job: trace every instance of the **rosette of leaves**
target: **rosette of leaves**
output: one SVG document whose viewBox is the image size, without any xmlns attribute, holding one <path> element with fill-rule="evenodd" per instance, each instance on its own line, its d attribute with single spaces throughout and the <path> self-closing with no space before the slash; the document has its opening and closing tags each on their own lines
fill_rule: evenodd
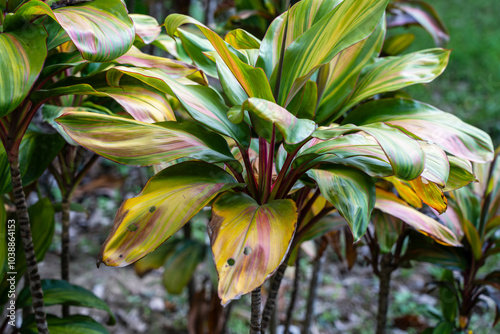
<svg viewBox="0 0 500 334">
<path fill-rule="evenodd" d="M 453 191 L 449 195 L 450 208 L 439 218 L 443 223 L 450 227 L 461 240 L 463 247 L 454 249 L 442 246 L 438 243 L 423 240 L 417 235 L 411 235 L 406 259 L 428 262 L 444 269 L 440 278 L 431 284 L 439 291 L 441 310 L 437 327 L 451 333 L 459 333 L 469 328 L 471 317 L 487 299 L 492 301 L 496 312 L 492 327 L 496 326 L 500 320 L 500 300 L 499 296 L 500 284 L 500 272 L 495 264 L 498 260 L 498 255 L 500 251 L 500 194 L 499 190 L 500 166 L 497 149 L 495 159 L 492 163 L 484 164 L 474 164 L 474 169 L 478 182 Z"/>
<path fill-rule="evenodd" d="M 124 164 L 143 165 L 170 164 L 152 178 L 137 197 L 125 201 L 117 212 L 113 229 L 101 250 L 101 262 L 111 266 L 124 266 L 136 261 L 155 249 L 177 231 L 205 206 L 211 206 L 212 219 L 208 227 L 214 259 L 219 276 L 219 294 L 224 305 L 260 287 L 277 269 L 298 241 L 319 219 L 313 219 L 306 223 L 304 210 L 311 208 L 305 193 L 317 186 L 329 205 L 325 214 L 334 209 L 346 219 L 356 242 L 365 234 L 376 199 L 375 178 L 390 177 L 402 182 L 408 182 L 422 201 L 442 211 L 446 208 L 443 190 L 450 176 L 450 157 L 465 161 L 490 161 L 493 155 L 491 139 L 483 132 L 429 105 L 408 99 L 392 98 L 363 102 L 414 84 L 430 82 L 442 73 L 447 64 L 450 51 L 437 48 L 395 57 L 379 57 L 385 33 L 385 11 L 388 1 L 305 1 L 300 2 L 275 19 L 261 40 L 242 30 L 231 31 L 223 38 L 191 17 L 175 14 L 166 17 L 165 28 L 170 37 L 160 35 L 155 42 L 185 61 L 190 60 L 207 75 L 218 80 L 221 90 L 193 82 L 174 80 L 157 69 L 133 68 L 118 65 L 106 73 L 108 83 L 114 87 L 132 78 L 178 99 L 183 110 L 189 117 L 179 121 L 147 123 L 113 115 L 79 112 L 68 112 L 56 120 L 74 141 L 104 157 Z M 460 246 L 457 236 L 445 226 L 433 226 L 428 228 L 416 227 L 447 245 Z"/>
</svg>

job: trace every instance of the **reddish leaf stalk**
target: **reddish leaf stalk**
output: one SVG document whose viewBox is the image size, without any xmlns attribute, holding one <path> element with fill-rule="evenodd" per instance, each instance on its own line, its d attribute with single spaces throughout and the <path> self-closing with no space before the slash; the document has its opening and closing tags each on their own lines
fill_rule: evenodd
<svg viewBox="0 0 500 334">
<path fill-rule="evenodd" d="M 267 167 L 267 157 L 268 159 L 267 145 L 268 145 L 266 141 L 263 137 L 259 137 L 259 174 L 258 172 L 259 180 L 259 193 L 261 200 L 264 195 L 265 184 Z"/>
<path fill-rule="evenodd" d="M 245 167 L 247 171 L 247 176 L 248 182 L 252 196 L 256 199 L 258 198 L 257 196 L 258 192 L 257 189 L 257 185 L 253 171 L 253 169 L 251 165 L 248 153 L 243 147 L 239 146 L 240 152 L 241 152 Z"/>
<path fill-rule="evenodd" d="M 267 203 L 269 199 L 270 195 L 270 190 L 272 186 L 272 181 L 273 167 L 275 147 L 275 125 L 273 122 L 272 133 L 272 134 L 267 161 L 266 176 L 265 185 L 263 191 L 263 203 Z"/>
</svg>

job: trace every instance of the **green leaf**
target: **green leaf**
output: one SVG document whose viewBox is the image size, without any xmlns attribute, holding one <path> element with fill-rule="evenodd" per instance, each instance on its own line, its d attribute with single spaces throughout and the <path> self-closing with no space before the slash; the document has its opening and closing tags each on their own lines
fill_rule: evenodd
<svg viewBox="0 0 500 334">
<path fill-rule="evenodd" d="M 401 220 L 387 214 L 381 212 L 375 209 L 372 216 L 372 221 L 374 226 L 378 244 L 382 253 L 390 253 L 392 248 L 396 243 L 398 239 L 401 234 L 403 225 Z"/>
<path fill-rule="evenodd" d="M 336 165 L 334 166 L 325 166 L 321 169 L 313 169 L 308 171 L 308 175 L 314 179 L 318 185 L 322 195 L 335 207 L 348 223 L 355 241 L 357 241 L 363 236 L 367 229 L 375 202 L 375 186 L 371 178 L 362 172 L 345 166 Z"/>
<path fill-rule="evenodd" d="M 63 147 L 65 142 L 58 134 L 45 134 L 36 130 L 28 130 L 25 134 L 21 142 L 19 156 L 20 168 L 23 184 L 25 186 L 29 185 L 37 180 L 41 176 L 48 166 L 57 155 Z M 0 182 L 0 193 L 3 194 L 11 191 L 11 182 L 9 162 L 5 150 L 0 145 L 0 172 L 3 177 Z"/>
<path fill-rule="evenodd" d="M 199 211 L 204 207 L 219 193 L 240 185 L 228 173 L 216 166 L 200 162 L 184 162 L 164 169 L 150 180 L 139 195 L 123 202 L 116 215 L 113 229 L 101 249 L 102 262 L 109 266 L 124 266 L 136 261 L 157 248 L 192 218 Z"/>
<path fill-rule="evenodd" d="M 188 284 L 192 277 L 198 264 L 204 260 L 207 246 L 194 240 L 187 240 L 178 244 L 176 249 L 166 262 L 164 267 L 163 280 L 163 284 L 167 291 L 172 294 L 181 294 L 183 290 Z"/>
<path fill-rule="evenodd" d="M 388 2 L 387 0 L 346 0 L 329 12 L 291 43 L 287 48 L 284 54 L 283 66 L 284 70 L 282 78 L 280 91 L 277 103 L 282 106 L 286 106 L 319 66 L 328 63 L 341 51 L 369 36 L 379 23 Z"/>
<path fill-rule="evenodd" d="M 407 205 L 405 202 L 398 198 L 393 194 L 381 189 L 377 189 L 375 208 L 385 213 L 395 217 L 403 221 L 414 228 L 421 233 L 444 245 L 455 246 L 461 246 L 459 240 L 451 230 L 433 219 L 414 209 Z"/>
<path fill-rule="evenodd" d="M 391 56 L 396 56 L 402 53 L 412 44 L 415 39 L 415 35 L 411 33 L 401 33 L 399 34 L 395 34 L 388 38 L 384 41 L 383 50 L 384 53 Z"/>
<path fill-rule="evenodd" d="M 467 256 L 463 248 L 455 247 L 450 247 L 439 244 L 419 233 L 411 233 L 410 235 L 408 248 L 402 260 L 412 260 L 430 263 L 450 270 L 464 270 L 468 265 L 467 260 Z"/>
<path fill-rule="evenodd" d="M 182 158 L 189 158 L 212 162 L 221 162 L 234 160 L 224 139 L 213 132 L 209 132 L 194 124 L 188 123 L 167 122 L 150 124 L 119 117 L 86 112 L 68 112 L 56 120 L 71 138 L 86 148 L 110 160 L 124 164 L 140 166 L 145 166 L 173 161 Z"/>
<path fill-rule="evenodd" d="M 319 123 L 326 123 L 336 119 L 342 115 L 342 106 L 353 92 L 360 74 L 364 67 L 374 62 L 375 58 L 379 55 L 384 42 L 385 30 L 385 15 L 372 34 L 367 38 L 353 45 L 339 53 L 336 57 L 325 66 L 324 82 L 318 89 L 321 93 L 319 105 L 315 117 L 315 121 Z"/>
<path fill-rule="evenodd" d="M 222 305 L 227 305 L 231 300 L 236 299 L 262 285 L 266 279 L 272 275 L 285 258 L 296 227 L 297 215 L 297 209 L 295 203 L 291 200 L 275 200 L 259 206 L 255 200 L 243 193 L 235 193 L 227 192 L 219 197 L 212 205 L 212 219 L 209 225 L 209 232 L 213 254 L 219 278 L 219 296 L 222 300 Z"/>
<path fill-rule="evenodd" d="M 324 163 L 339 164 L 356 168 L 371 176 L 378 177 L 386 177 L 394 174 L 392 167 L 386 155 L 376 140 L 372 137 L 361 132 L 359 133 L 345 135 L 332 139 L 324 141 L 314 138 L 305 144 L 293 163 L 295 168 L 301 165 L 303 169 L 307 169 L 319 163 Z"/>
<path fill-rule="evenodd" d="M 162 267 L 175 250 L 181 239 L 173 237 L 163 243 L 157 248 L 153 251 L 134 263 L 134 270 L 137 275 L 142 278 L 144 276 L 149 272 L 155 269 Z"/>
<path fill-rule="evenodd" d="M 65 334 L 69 333 L 74 334 L 109 334 L 109 331 L 105 327 L 88 316 L 80 315 L 73 315 L 63 318 L 59 318 L 53 315 L 48 314 L 47 317 L 48 327 L 51 334 Z M 37 334 L 38 332 L 34 315 L 30 315 L 23 323 L 20 330 L 21 334 Z"/>
<path fill-rule="evenodd" d="M 64 280 L 44 279 L 41 281 L 44 294 L 44 302 L 45 306 L 58 305 L 67 305 L 91 308 L 103 310 L 109 314 L 110 318 L 107 325 L 113 325 L 116 323 L 116 319 L 109 307 L 103 300 L 99 298 L 90 291 L 80 286 L 72 284 Z M 29 287 L 25 287 L 20 293 L 16 302 L 16 308 L 22 308 L 27 307 L 32 305 L 32 300 Z"/>
<path fill-rule="evenodd" d="M 343 106 L 342 110 L 347 110 L 361 102 L 377 94 L 388 92 L 395 91 L 414 84 L 431 82 L 444 71 L 448 63 L 449 56 L 451 51 L 435 48 L 416 52 L 402 56 L 380 58 L 373 64 L 364 69 L 360 77 L 355 89 L 350 98 Z"/>
<path fill-rule="evenodd" d="M 296 144 L 306 139 L 312 134 L 316 127 L 316 124 L 310 120 L 297 118 L 285 109 L 272 102 L 256 98 L 250 98 L 245 101 L 241 108 L 241 112 L 243 115 L 245 109 L 249 111 L 253 126 L 259 135 L 263 137 L 269 142 L 271 142 L 273 123 L 282 134 L 286 142 L 290 144 Z"/>
<path fill-rule="evenodd" d="M 344 124 L 352 123 L 358 125 L 362 125 L 377 122 L 384 122 L 390 125 L 403 129 L 416 137 L 433 143 L 439 146 L 444 150 L 458 157 L 477 162 L 485 162 L 493 160 L 493 145 L 490 137 L 485 132 L 462 121 L 455 116 L 423 103 L 407 99 L 384 99 L 366 103 L 352 111 L 344 120 Z"/>
<path fill-rule="evenodd" d="M 228 108 L 218 94 L 212 88 L 194 85 L 183 85 L 158 71 L 123 67 L 117 67 L 108 72 L 108 77 L 116 77 L 114 73 L 123 73 L 131 76 L 159 90 L 172 95 L 175 95 L 193 118 L 205 126 L 221 134 L 232 138 L 245 147 L 249 146 L 250 130 L 246 124 L 235 124 L 229 121 L 227 114 Z M 111 80 L 112 85 L 116 85 L 119 83 Z"/>
<path fill-rule="evenodd" d="M 335 138 L 346 133 L 357 131 L 363 131 L 375 138 L 378 143 L 385 153 L 393 169 L 395 176 L 404 180 L 411 180 L 419 176 L 424 171 L 424 161 L 425 155 L 417 142 L 400 131 L 382 123 L 373 123 L 362 126 L 357 126 L 350 124 L 341 126 L 321 127 L 313 133 L 313 137 L 325 140 Z M 405 150 L 401 150 L 401 147 L 405 147 Z"/>
<path fill-rule="evenodd" d="M 270 86 L 262 69 L 253 67 L 240 60 L 238 56 L 230 50 L 222 38 L 199 22 L 187 16 L 179 14 L 170 14 L 165 20 L 165 26 L 168 34 L 173 37 L 179 26 L 189 23 L 195 24 L 210 42 L 215 50 L 234 76 L 240 85 L 249 97 L 255 97 L 275 102 Z"/>
<path fill-rule="evenodd" d="M 480 260 L 483 254 L 482 252 L 483 244 L 481 238 L 477 229 L 471 222 L 466 219 L 462 220 L 462 228 L 469 244 L 473 254 L 475 260 Z"/>
<path fill-rule="evenodd" d="M 135 29 L 136 39 L 137 39 L 144 44 L 149 44 L 156 40 L 159 35 L 160 35 L 161 29 L 157 20 L 153 17 L 148 15 L 138 14 L 131 14 L 128 16 L 132 19 Z"/>
<path fill-rule="evenodd" d="M 22 31 L 11 31 L 0 34 L 0 70 L 0 117 L 7 115 L 20 105 L 26 98 L 42 69 L 45 59 L 47 55 L 46 40 L 47 35 L 43 27 L 37 27 L 32 25 L 26 24 L 26 29 Z"/>
<path fill-rule="evenodd" d="M 445 192 L 461 188 L 476 180 L 471 163 L 467 160 L 453 156 L 447 156 L 450 164 L 450 171 L 448 179 L 445 187 L 443 190 Z"/>
</svg>

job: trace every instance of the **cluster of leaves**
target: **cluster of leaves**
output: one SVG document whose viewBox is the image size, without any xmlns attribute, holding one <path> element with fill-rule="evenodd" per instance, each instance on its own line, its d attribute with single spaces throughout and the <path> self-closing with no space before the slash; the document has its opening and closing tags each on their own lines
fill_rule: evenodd
<svg viewBox="0 0 500 334">
<path fill-rule="evenodd" d="M 218 275 L 218 293 L 223 305 L 260 287 L 284 263 L 292 261 L 301 243 L 337 228 L 340 223 L 330 215 L 343 216 L 356 242 L 364 236 L 375 211 L 373 222 L 380 251 L 388 253 L 401 247 L 403 230 L 412 228 L 440 243 L 427 243 L 458 253 L 463 230 L 472 249 L 497 249 L 486 239 L 484 218 L 478 219 L 478 240 L 470 228 L 455 228 L 458 224 L 443 224 L 416 210 L 424 203 L 441 213 L 449 207 L 445 192 L 454 191 L 454 199 L 459 198 L 460 188 L 475 180 L 471 162 L 485 163 L 493 159 L 492 141 L 485 133 L 432 106 L 398 95 L 397 91 L 408 86 L 432 81 L 446 69 L 450 50 L 436 48 L 400 55 L 407 45 L 403 38 L 384 42 L 387 25 L 422 24 L 439 41 L 446 39 L 446 30 L 437 17 L 417 15 L 425 4 L 368 0 L 303 0 L 274 18 L 261 39 L 240 28 L 227 33 L 224 38 L 193 18 L 175 13 L 167 17 L 163 25 L 167 34 L 152 16 L 128 14 L 121 0 L 98 0 L 54 9 L 60 3 L 33 0 L 1 7 L 0 45 L 4 50 L 0 68 L 6 75 L 0 76 L 0 134 L 4 147 L 1 173 L 8 177 L 8 165 L 20 156 L 23 167 L 35 160 L 33 152 L 42 141 L 30 139 L 50 136 L 27 128 L 42 105 L 44 119 L 58 131 L 36 171 L 21 168 L 25 185 L 36 180 L 59 152 L 64 144 L 83 147 L 112 161 L 135 166 L 154 166 L 157 173 L 136 197 L 126 200 L 118 210 L 112 231 L 102 248 L 99 261 L 110 266 L 124 266 L 135 262 L 161 246 L 157 266 L 164 264 L 167 254 L 178 254 L 166 262 L 173 267 L 180 261 L 189 273 L 206 254 L 206 246 L 190 242 L 171 242 L 160 246 L 206 206 L 211 206 L 211 219 L 208 228 L 213 257 Z M 66 173 L 63 158 L 52 171 L 68 198 L 81 176 L 78 165 Z M 178 60 L 144 54 L 138 48 L 151 44 L 168 52 Z M 179 275 L 182 284 L 169 285 L 174 292 L 186 285 L 190 275 Z M 49 317 L 49 326 L 57 327 L 61 319 Z M 32 234 L 39 239 L 54 228 Z M 60 281 L 58 289 L 77 289 Z M 50 292 L 56 283 L 49 281 L 43 286 Z M 72 303 L 65 299 L 49 299 L 53 303 Z M 3 194 L 9 191 L 9 182 L 4 182 Z M 484 282 L 495 282 L 496 273 Z M 471 314 L 466 306 L 460 315 Z M 41 260 L 44 251 L 36 249 Z M 72 316 L 76 323 L 84 318 Z M 26 321 L 25 329 L 35 324 Z"/>
</svg>

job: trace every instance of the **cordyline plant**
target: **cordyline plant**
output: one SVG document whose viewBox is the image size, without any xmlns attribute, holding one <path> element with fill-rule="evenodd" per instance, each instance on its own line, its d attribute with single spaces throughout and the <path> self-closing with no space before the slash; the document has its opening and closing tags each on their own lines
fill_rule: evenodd
<svg viewBox="0 0 500 334">
<path fill-rule="evenodd" d="M 219 277 L 218 292 L 223 305 L 252 291 L 251 333 L 261 332 L 260 286 L 279 268 L 281 277 L 286 266 L 285 259 L 321 217 L 335 209 L 346 219 L 356 242 L 365 234 L 376 199 L 374 177 L 390 177 L 410 183 L 415 192 L 427 203 L 443 196 L 442 190 L 450 171 L 449 154 L 465 161 L 486 161 L 492 158 L 491 139 L 481 131 L 465 124 L 455 117 L 420 102 L 397 98 L 378 100 L 355 107 L 375 95 L 397 90 L 412 84 L 430 82 L 446 68 L 449 50 L 431 49 L 396 57 L 378 58 L 385 35 L 385 11 L 388 1 L 363 0 L 319 1 L 306 0 L 298 3 L 273 21 L 262 41 L 242 30 L 231 31 L 224 39 L 191 17 L 175 14 L 167 17 L 164 24 L 167 32 L 176 42 L 174 52 L 187 57 L 206 74 L 219 80 L 222 93 L 203 83 L 173 78 L 160 69 L 116 66 L 106 72 L 107 83 L 118 88 L 132 78 L 177 98 L 189 116 L 164 122 L 149 123 L 124 117 L 77 111 L 67 112 L 56 120 L 74 141 L 102 156 L 120 163 L 139 166 L 170 164 L 152 178 L 137 197 L 126 200 L 117 212 L 113 228 L 101 251 L 99 261 L 110 266 L 126 266 L 153 251 L 207 205 L 211 206 L 212 218 L 208 226 L 213 255 Z M 440 224 L 412 222 L 411 226 L 447 245 L 460 246 L 452 231 Z M 312 219 L 304 219 L 320 194 L 330 203 Z M 269 316 L 280 281 L 273 285 L 264 314 L 264 320 Z M 194 25 L 200 33 L 185 28 L 186 24 Z M 309 193 L 317 186 L 320 191 L 309 198 Z"/>
<path fill-rule="evenodd" d="M 487 271 L 488 263 L 492 264 L 497 259 L 500 252 L 500 164 L 498 158 L 499 150 L 497 149 L 494 162 L 487 164 L 474 164 L 474 171 L 478 182 L 449 193 L 450 206 L 447 212 L 440 216 L 440 220 L 451 228 L 462 241 L 464 247 L 454 249 L 421 239 L 418 235 L 411 235 L 406 258 L 432 263 L 445 269 L 438 281 L 432 283 L 439 291 L 442 314 L 438 317 L 440 321 L 436 327 L 447 333 L 462 333 L 468 329 L 475 330 L 469 326 L 471 317 L 481 304 L 488 300 L 492 300 L 496 313 L 492 326 L 497 325 L 500 320 L 500 300 L 498 291 L 500 290 L 500 272 L 497 265 Z"/>
</svg>

